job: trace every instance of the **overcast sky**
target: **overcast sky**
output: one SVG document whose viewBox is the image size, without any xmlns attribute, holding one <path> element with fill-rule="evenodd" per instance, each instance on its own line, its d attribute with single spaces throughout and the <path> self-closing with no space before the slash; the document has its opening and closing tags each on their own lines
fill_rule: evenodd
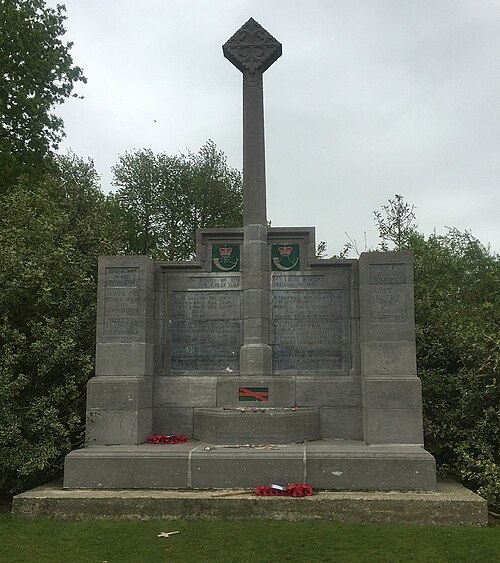
<svg viewBox="0 0 500 563">
<path fill-rule="evenodd" d="M 242 74 L 222 56 L 221 45 L 251 16 L 283 44 L 283 56 L 264 74 L 268 216 L 274 226 L 316 226 L 316 238 L 327 242 L 329 255 L 340 251 L 349 234 L 363 251 L 365 231 L 369 247 L 378 244 L 372 213 L 397 193 L 416 206 L 420 231 L 444 233 L 447 225 L 469 230 L 484 243 L 500 252 L 500 11 L 499 0 L 264 0 L 67 0 L 66 39 L 74 42 L 72 53 L 75 63 L 83 68 L 89 84 L 77 86 L 84 100 L 69 100 L 57 112 L 64 118 L 67 137 L 61 147 L 94 159 L 105 192 L 111 190 L 111 168 L 124 152 L 144 148 L 171 154 L 197 149 L 210 138 L 226 153 L 230 165 L 242 169 Z"/>
</svg>

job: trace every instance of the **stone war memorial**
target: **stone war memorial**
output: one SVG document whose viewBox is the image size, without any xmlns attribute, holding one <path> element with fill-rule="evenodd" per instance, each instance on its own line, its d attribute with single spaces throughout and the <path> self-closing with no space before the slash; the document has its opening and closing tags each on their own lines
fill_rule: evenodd
<svg viewBox="0 0 500 563">
<path fill-rule="evenodd" d="M 155 262 L 147 256 L 109 256 L 100 258 L 95 376 L 88 383 L 86 446 L 69 454 L 65 460 L 64 489 L 192 489 L 243 488 L 274 483 L 307 483 L 318 490 L 433 491 L 436 487 L 435 459 L 423 448 L 422 397 L 416 366 L 412 256 L 405 252 L 369 252 L 356 259 L 316 259 L 314 227 L 267 227 L 263 95 L 263 75 L 282 54 L 282 45 L 252 18 L 223 45 L 223 55 L 243 74 L 243 174 L 244 220 L 242 229 L 203 229 L 198 232 L 196 260 L 181 262 Z M 187 443 L 162 445 L 144 443 L 149 435 L 187 435 Z"/>
</svg>

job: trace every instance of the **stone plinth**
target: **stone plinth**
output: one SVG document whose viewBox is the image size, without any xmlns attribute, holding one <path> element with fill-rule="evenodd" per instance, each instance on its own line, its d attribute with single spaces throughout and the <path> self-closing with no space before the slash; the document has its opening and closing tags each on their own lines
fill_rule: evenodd
<svg viewBox="0 0 500 563">
<path fill-rule="evenodd" d="M 286 444 L 316 440 L 320 439 L 320 420 L 318 408 L 254 408 L 229 409 L 209 408 L 202 408 L 194 410 L 194 435 L 195 439 L 216 444 Z"/>
<path fill-rule="evenodd" d="M 436 492 L 382 492 L 318 491 L 311 497 L 299 499 L 283 497 L 257 497 L 248 490 L 213 491 L 187 490 L 130 490 L 126 491 L 82 490 L 64 490 L 57 484 L 49 484 L 16 496 L 13 501 L 13 511 L 16 516 L 24 518 L 35 518 L 46 517 L 75 520 L 108 519 L 217 520 L 288 520 L 293 521 L 316 519 L 345 522 L 371 522 L 420 525 L 486 526 L 488 522 L 487 504 L 485 500 L 453 481 L 438 482 Z"/>
<path fill-rule="evenodd" d="M 362 442 L 343 440 L 320 440 L 301 444 L 282 444 L 272 448 L 238 447 L 230 448 L 206 442 L 191 441 L 185 444 L 93 447 L 71 452 L 66 459 L 65 466 L 64 487 L 70 489 L 145 489 L 184 488 L 205 489 L 212 488 L 255 487 L 261 484 L 306 482 L 319 489 L 343 490 L 435 490 L 436 478 L 434 458 L 420 446 L 379 445 L 369 446 Z"/>
</svg>

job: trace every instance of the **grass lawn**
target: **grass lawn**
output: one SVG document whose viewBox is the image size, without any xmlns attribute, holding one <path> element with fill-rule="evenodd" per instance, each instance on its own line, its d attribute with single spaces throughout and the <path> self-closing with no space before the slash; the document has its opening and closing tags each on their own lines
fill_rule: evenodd
<svg viewBox="0 0 500 563">
<path fill-rule="evenodd" d="M 213 522 L 123 521 L 87 521 L 73 522 L 38 519 L 33 521 L 16 518 L 8 514 L 0 514 L 0 561 L 8 563 L 51 562 L 77 563 L 170 562 L 276 562 L 287 561 L 314 562 L 318 561 L 355 562 L 500 562 L 500 528 L 433 527 L 363 524 L 344 524 L 320 521 L 290 522 L 281 521 Z M 179 534 L 166 538 L 158 538 L 157 533 L 179 530 Z"/>
</svg>

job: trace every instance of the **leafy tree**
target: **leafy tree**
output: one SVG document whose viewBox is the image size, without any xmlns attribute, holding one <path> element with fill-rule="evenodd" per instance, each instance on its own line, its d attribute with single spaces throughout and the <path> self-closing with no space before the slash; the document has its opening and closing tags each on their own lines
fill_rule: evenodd
<svg viewBox="0 0 500 563">
<path fill-rule="evenodd" d="M 98 254 L 115 254 L 119 249 L 119 232 L 97 183 L 97 176 L 92 163 L 83 161 L 72 155 L 57 158 L 58 172 L 41 178 L 36 183 L 23 177 L 14 190 L 0 197 L 0 207 L 10 211 L 0 215 L 0 287 L 0 461 L 0 492 L 16 491 L 54 473 L 60 466 L 64 456 L 80 439 L 85 398 L 85 382 L 92 375 L 95 338 L 95 317 L 97 258 Z"/>
<path fill-rule="evenodd" d="M 500 264 L 498 257 L 494 255 L 469 233 L 451 229 L 446 235 L 432 235 L 426 239 L 418 233 L 412 234 L 407 241 L 408 248 L 414 251 L 416 328 L 417 334 L 417 361 L 423 384 L 425 433 L 428 447 L 435 456 L 441 468 L 454 474 L 478 490 L 493 504 L 500 505 L 500 388 L 498 384 L 500 372 Z"/>
<path fill-rule="evenodd" d="M 146 254 L 158 259 L 175 260 L 188 259 L 194 257 L 196 229 L 210 227 L 236 227 L 242 224 L 242 188 L 241 173 L 229 167 L 225 156 L 212 141 L 207 141 L 198 152 L 171 156 L 164 154 L 155 154 L 149 149 L 138 150 L 120 157 L 119 162 L 114 168 L 114 185 L 118 187 L 115 198 L 129 215 L 129 251 Z"/>
<path fill-rule="evenodd" d="M 405 202 L 403 196 L 395 194 L 394 199 L 389 199 L 388 204 L 382 206 L 382 212 L 378 211 L 374 212 L 376 222 L 381 240 L 380 247 L 383 250 L 389 250 L 389 243 L 393 243 L 396 250 L 402 249 L 407 237 L 417 229 L 415 210 L 415 206 Z"/>
<path fill-rule="evenodd" d="M 317 246 L 316 253 L 316 257 L 319 258 L 326 258 L 327 252 L 327 245 L 325 241 L 320 241 Z"/>
<path fill-rule="evenodd" d="M 70 54 L 71 42 L 65 43 L 60 39 L 64 33 L 65 7 L 58 5 L 55 9 L 46 7 L 44 0 L 0 0 L 0 67 L 2 71 L 0 81 L 0 167 L 1 173 L 0 192 L 13 184 L 22 172 L 35 169 L 42 169 L 50 164 L 46 158 L 52 149 L 56 149 L 63 134 L 63 121 L 52 113 L 53 107 L 72 95 L 74 84 L 79 81 L 86 82 L 81 69 L 74 65 Z"/>
</svg>

